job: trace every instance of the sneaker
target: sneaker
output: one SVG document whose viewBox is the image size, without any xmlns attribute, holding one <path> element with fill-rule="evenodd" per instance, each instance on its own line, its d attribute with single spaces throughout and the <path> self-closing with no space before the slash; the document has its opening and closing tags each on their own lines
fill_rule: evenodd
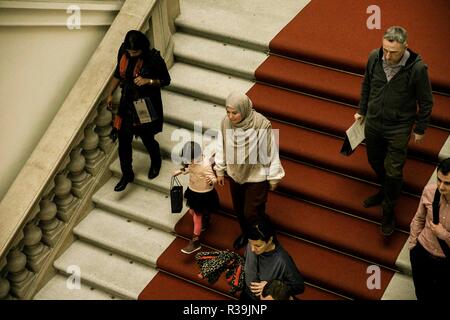
<svg viewBox="0 0 450 320">
<path fill-rule="evenodd" d="M 189 244 L 180 251 L 186 254 L 191 254 L 201 249 L 201 246 L 199 240 L 190 240 Z"/>
</svg>

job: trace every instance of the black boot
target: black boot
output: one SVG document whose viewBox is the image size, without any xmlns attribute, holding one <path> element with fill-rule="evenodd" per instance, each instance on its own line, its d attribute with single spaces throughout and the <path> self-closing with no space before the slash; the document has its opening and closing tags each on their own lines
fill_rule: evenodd
<svg viewBox="0 0 450 320">
<path fill-rule="evenodd" d="M 161 166 L 161 160 L 159 161 L 154 161 L 152 160 L 151 166 L 148 173 L 148 177 L 150 180 L 156 178 L 159 174 Z"/>
<path fill-rule="evenodd" d="M 403 182 L 402 178 L 395 178 L 385 177 L 384 189 L 383 214 L 381 224 L 381 231 L 384 236 L 389 236 L 394 232 L 395 226 L 395 216 L 394 209 L 398 199 L 400 195 Z"/>
<path fill-rule="evenodd" d="M 124 191 L 127 185 L 127 184 L 134 181 L 134 175 L 131 176 L 123 175 L 119 182 L 117 184 L 114 189 L 114 191 L 119 192 Z"/>
<path fill-rule="evenodd" d="M 381 224 L 381 232 L 383 236 L 389 236 L 394 232 L 395 228 L 395 218 L 394 207 L 392 206 L 387 205 L 383 205 L 383 214 Z"/>
<path fill-rule="evenodd" d="M 363 207 L 368 208 L 378 205 L 382 204 L 382 203 L 384 199 L 384 191 L 382 188 L 380 191 L 364 200 L 363 203 Z"/>
</svg>

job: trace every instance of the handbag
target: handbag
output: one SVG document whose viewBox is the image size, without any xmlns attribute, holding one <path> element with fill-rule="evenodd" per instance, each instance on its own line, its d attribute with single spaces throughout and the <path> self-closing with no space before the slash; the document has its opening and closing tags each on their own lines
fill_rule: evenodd
<svg viewBox="0 0 450 320">
<path fill-rule="evenodd" d="M 171 213 L 180 213 L 182 209 L 183 205 L 183 187 L 177 177 L 173 176 L 171 179 L 170 188 Z"/>
</svg>

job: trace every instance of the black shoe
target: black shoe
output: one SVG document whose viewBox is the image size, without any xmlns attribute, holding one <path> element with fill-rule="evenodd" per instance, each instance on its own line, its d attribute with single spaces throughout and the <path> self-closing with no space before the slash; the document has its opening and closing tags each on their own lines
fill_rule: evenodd
<svg viewBox="0 0 450 320">
<path fill-rule="evenodd" d="M 377 193 L 369 197 L 363 201 L 363 207 L 367 208 L 382 204 L 382 203 L 384 199 L 384 194 L 383 190 L 382 190 Z"/>
<path fill-rule="evenodd" d="M 233 244 L 234 249 L 239 250 L 239 249 L 244 247 L 248 242 L 248 240 L 242 233 L 240 236 L 236 238 Z"/>
<path fill-rule="evenodd" d="M 123 191 L 126 188 L 127 184 L 134 181 L 134 177 L 135 176 L 131 177 L 122 176 L 122 177 L 115 187 L 114 190 L 114 191 L 119 192 Z"/>
<path fill-rule="evenodd" d="M 393 208 L 383 208 L 383 215 L 381 225 L 381 231 L 382 235 L 386 237 L 392 235 L 395 229 L 396 224 L 395 221 L 395 216 Z"/>
<path fill-rule="evenodd" d="M 152 165 L 149 170 L 148 175 L 148 177 L 150 180 L 155 178 L 159 175 L 160 169 L 160 165 L 158 166 L 154 166 Z"/>
</svg>

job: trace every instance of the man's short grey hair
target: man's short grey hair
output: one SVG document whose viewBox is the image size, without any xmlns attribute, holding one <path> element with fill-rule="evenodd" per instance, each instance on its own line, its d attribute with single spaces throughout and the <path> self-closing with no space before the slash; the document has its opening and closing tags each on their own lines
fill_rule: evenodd
<svg viewBox="0 0 450 320">
<path fill-rule="evenodd" d="M 406 29 L 400 26 L 390 26 L 385 32 L 383 38 L 389 41 L 395 41 L 403 45 L 407 43 L 408 38 L 408 34 L 406 30 Z"/>
</svg>

